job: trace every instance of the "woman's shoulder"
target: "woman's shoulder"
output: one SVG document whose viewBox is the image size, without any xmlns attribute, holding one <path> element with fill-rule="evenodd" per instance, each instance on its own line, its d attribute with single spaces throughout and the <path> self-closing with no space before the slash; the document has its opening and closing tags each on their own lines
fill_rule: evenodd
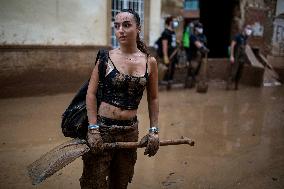
<svg viewBox="0 0 284 189">
<path fill-rule="evenodd" d="M 117 48 L 109 50 L 109 54 L 116 54 L 119 50 L 119 48 Z"/>
<path fill-rule="evenodd" d="M 148 59 L 149 64 L 157 64 L 156 58 L 150 55 L 149 54 Z"/>
</svg>

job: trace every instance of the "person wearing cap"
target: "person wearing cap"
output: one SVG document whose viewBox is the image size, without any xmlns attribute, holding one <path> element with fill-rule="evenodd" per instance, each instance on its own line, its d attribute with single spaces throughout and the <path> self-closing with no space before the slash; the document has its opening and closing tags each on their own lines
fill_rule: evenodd
<svg viewBox="0 0 284 189">
<path fill-rule="evenodd" d="M 207 42 L 207 38 L 203 32 L 203 25 L 199 22 L 195 22 L 193 26 L 193 32 L 190 36 L 190 45 L 189 50 L 190 54 L 188 71 L 185 85 L 186 89 L 187 87 L 189 88 L 194 86 L 196 81 L 196 78 L 198 74 L 201 67 L 202 58 L 205 54 L 209 52 L 209 50 L 206 46 Z"/>
<path fill-rule="evenodd" d="M 232 83 L 234 83 L 234 89 L 238 91 L 238 86 L 242 73 L 244 64 L 246 60 L 245 46 L 246 48 L 248 38 L 251 36 L 253 31 L 251 26 L 250 25 L 246 25 L 241 33 L 236 34 L 231 42 L 230 49 L 230 58 L 229 75 L 226 88 L 228 91 L 231 87 Z"/>
</svg>

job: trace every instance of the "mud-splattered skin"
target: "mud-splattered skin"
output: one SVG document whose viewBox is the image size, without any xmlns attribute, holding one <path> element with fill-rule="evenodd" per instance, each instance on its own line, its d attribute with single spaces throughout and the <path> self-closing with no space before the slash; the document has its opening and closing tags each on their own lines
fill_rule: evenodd
<svg viewBox="0 0 284 189">
<path fill-rule="evenodd" d="M 133 49 L 135 52 L 136 38 L 140 31 L 140 26 L 137 26 L 137 25 L 134 18 L 132 14 L 125 12 L 124 12 L 117 15 L 114 23 L 115 31 L 116 38 L 120 44 L 121 47 L 126 45 L 128 46 L 132 46 Z"/>
<path fill-rule="evenodd" d="M 99 109 L 99 115 L 119 120 L 124 119 L 128 119 L 136 116 L 138 110 L 130 107 L 133 103 L 139 103 L 141 98 L 137 97 L 141 95 L 134 96 L 139 91 L 139 93 L 143 93 L 143 90 L 147 84 L 149 68 L 147 71 L 146 68 L 146 56 L 140 52 L 135 56 L 133 56 L 133 60 L 126 59 L 118 49 L 110 52 L 110 60 L 118 60 L 115 62 L 108 61 L 106 80 L 109 84 L 117 86 L 115 88 L 121 92 L 112 97 L 114 92 L 106 84 L 105 97 L 111 98 L 112 104 L 119 104 L 123 103 L 127 107 L 117 107 L 103 101 Z M 128 102 L 121 101 L 125 95 L 136 97 Z"/>
<path fill-rule="evenodd" d="M 132 124 L 131 128 L 137 128 L 132 132 L 128 131 L 120 132 L 128 127 L 124 123 L 121 125 L 121 121 L 128 121 L 136 118 L 137 110 L 145 88 L 147 89 L 147 97 L 150 123 L 150 127 L 158 127 L 158 77 L 157 64 L 155 59 L 147 56 L 147 50 L 139 38 L 140 26 L 140 19 L 137 13 L 122 12 L 117 15 L 114 23 L 115 29 L 115 34 L 120 46 L 119 48 L 109 51 L 109 57 L 106 66 L 106 73 L 103 84 L 102 91 L 102 101 L 97 111 L 96 94 L 99 80 L 98 67 L 100 63 L 96 65 L 90 80 L 86 99 L 88 118 L 90 124 L 99 124 L 99 129 L 94 132 L 90 128 L 87 135 L 87 140 L 93 151 L 97 151 L 101 150 L 101 143 L 110 141 L 108 140 L 113 138 L 112 142 L 123 141 L 138 141 L 138 124 L 137 120 Z M 134 167 L 137 155 L 136 150 L 125 149 L 127 150 L 118 150 L 114 152 L 106 151 L 102 154 L 88 154 L 83 157 L 84 170 L 80 182 L 82 188 L 100 188 L 102 189 L 107 188 L 106 177 L 108 177 L 108 183 L 111 188 L 116 188 L 125 189 L 130 181 L 134 173 Z M 152 138 L 148 138 L 146 145 L 145 155 L 155 155 L 159 147 L 159 138 L 157 133 L 151 133 Z M 111 120 L 111 122 L 104 124 L 100 119 Z M 116 132 L 110 132 L 110 130 L 116 130 L 118 125 L 121 128 Z"/>
<path fill-rule="evenodd" d="M 119 48 L 109 51 L 109 56 L 117 70 L 122 74 L 129 76 L 140 77 L 145 75 L 146 67 L 146 62 L 148 62 L 148 68 L 147 72 L 149 76 L 147 86 L 147 94 L 149 105 L 150 121 L 150 125 L 154 126 L 158 126 L 158 95 L 157 72 L 157 64 L 155 59 L 151 57 L 147 59 L 147 55 L 141 52 L 137 47 L 136 39 L 139 34 L 140 30 L 140 26 L 137 26 L 134 16 L 130 13 L 126 12 L 122 12 L 117 15 L 114 23 L 115 29 L 115 34 L 120 46 Z M 137 113 L 137 109 L 129 110 L 124 109 L 107 103 L 106 102 L 102 102 L 98 110 L 98 114 L 105 117 L 121 120 L 128 119 L 135 117 Z M 95 100 L 96 102 L 95 96 L 89 97 L 91 98 L 87 98 L 87 106 L 88 112 L 89 122 L 94 124 L 97 122 L 96 118 L 97 114 L 96 105 Z M 88 94 L 96 94 L 98 78 L 98 63 L 93 72 L 91 80 Z M 106 76 L 113 68 L 107 65 Z M 119 77 L 117 81 L 119 83 Z"/>
</svg>

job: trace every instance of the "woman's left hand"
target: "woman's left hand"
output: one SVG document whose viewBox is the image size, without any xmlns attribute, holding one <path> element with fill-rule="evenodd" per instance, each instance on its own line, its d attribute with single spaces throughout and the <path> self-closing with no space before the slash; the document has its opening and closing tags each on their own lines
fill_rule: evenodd
<svg viewBox="0 0 284 189">
<path fill-rule="evenodd" d="M 143 137 L 140 142 L 140 145 L 145 146 L 146 146 L 146 148 L 144 154 L 144 155 L 148 155 L 149 157 L 154 156 L 157 152 L 159 148 L 160 143 L 158 134 L 157 134 L 150 132 L 150 133 Z"/>
</svg>

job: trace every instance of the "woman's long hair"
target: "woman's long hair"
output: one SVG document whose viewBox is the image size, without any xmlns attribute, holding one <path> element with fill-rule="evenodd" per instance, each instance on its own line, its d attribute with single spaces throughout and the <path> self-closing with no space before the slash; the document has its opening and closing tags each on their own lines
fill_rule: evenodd
<svg viewBox="0 0 284 189">
<path fill-rule="evenodd" d="M 148 54 L 150 54 L 146 45 L 140 38 L 139 33 L 137 35 L 136 44 L 137 42 L 137 47 L 140 51 L 144 53 L 148 56 L 150 55 Z M 141 27 L 141 24 L 139 14 L 132 9 L 122 9 L 121 12 L 127 12 L 133 15 L 135 20 L 138 27 Z"/>
</svg>

